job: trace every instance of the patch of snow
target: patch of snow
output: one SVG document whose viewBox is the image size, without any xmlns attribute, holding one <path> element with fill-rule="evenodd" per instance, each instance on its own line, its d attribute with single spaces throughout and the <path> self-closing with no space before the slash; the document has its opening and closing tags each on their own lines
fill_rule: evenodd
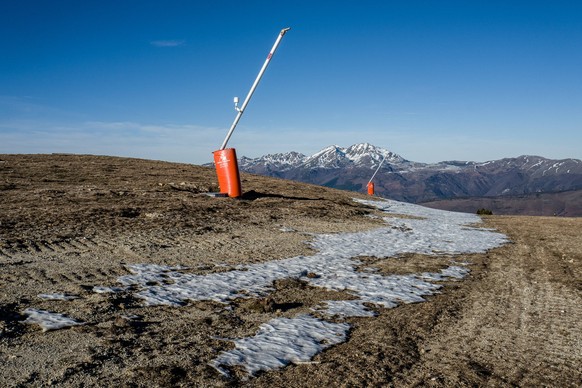
<svg viewBox="0 0 582 388">
<path fill-rule="evenodd" d="M 252 337 L 233 340 L 236 348 L 222 353 L 214 360 L 210 364 L 227 377 L 229 372 L 222 366 L 233 366 L 238 365 L 243 366 L 250 375 L 262 370 L 269 370 L 283 367 L 294 362 L 299 363 L 308 361 L 315 355 L 331 346 L 345 341 L 350 327 L 347 323 L 336 323 L 326 322 L 309 315 L 302 315 L 292 319 L 286 318 L 276 318 L 260 326 L 257 334 Z"/>
<path fill-rule="evenodd" d="M 543 164 L 543 160 L 541 160 L 531 166 L 529 169 L 531 169 L 535 167 L 539 166 Z"/>
<path fill-rule="evenodd" d="M 92 290 L 96 293 L 115 293 L 122 292 L 127 290 L 127 288 L 123 287 L 116 287 L 98 286 L 94 286 Z"/>
<path fill-rule="evenodd" d="M 40 326 L 44 332 L 51 330 L 56 330 L 68 327 L 79 325 L 83 325 L 84 323 L 71 318 L 69 318 L 62 314 L 50 312 L 45 310 L 41 310 L 30 308 L 28 308 L 22 313 L 29 316 L 23 323 L 30 324 L 35 324 Z"/>
<path fill-rule="evenodd" d="M 49 293 L 45 294 L 39 294 L 38 297 L 42 299 L 49 300 L 55 300 L 68 301 L 80 298 L 80 297 L 76 295 L 72 295 L 61 293 Z"/>
<path fill-rule="evenodd" d="M 376 315 L 375 313 L 367 308 L 362 300 L 330 300 L 324 302 L 326 306 L 319 307 L 314 310 L 320 312 L 331 317 L 335 316 L 350 317 L 372 317 Z"/>
<path fill-rule="evenodd" d="M 341 291 L 346 291 L 351 294 L 358 297 L 361 301 L 380 305 L 386 308 L 393 308 L 399 303 L 411 303 L 424 301 L 423 296 L 430 295 L 441 287 L 441 286 L 423 280 L 413 275 L 399 275 L 385 276 L 378 274 L 367 274 L 354 271 L 346 267 L 345 269 L 336 269 L 334 272 L 322 274 L 319 278 L 310 279 L 309 284 L 330 290 Z"/>
<path fill-rule="evenodd" d="M 119 277 L 118 283 L 138 290 L 135 296 L 142 299 L 147 306 L 159 305 L 180 306 L 191 300 L 212 300 L 225 303 L 237 298 L 261 297 L 272 291 L 273 282 L 280 279 L 297 278 L 317 287 L 333 290 L 345 291 L 357 299 L 347 301 L 329 301 L 317 311 L 330 316 L 370 316 L 374 314 L 363 305 L 367 303 L 388 308 L 396 307 L 399 303 L 412 303 L 425 301 L 424 297 L 436 293 L 443 286 L 433 283 L 451 278 L 460 279 L 468 273 L 468 268 L 453 266 L 436 273 L 385 276 L 381 274 L 358 270 L 363 264 L 357 256 L 370 256 L 382 259 L 406 253 L 418 253 L 428 255 L 455 254 L 484 252 L 507 242 L 506 236 L 487 229 L 468 226 L 482 221 L 477 215 L 444 211 L 390 200 L 355 200 L 361 203 L 378 208 L 389 216 L 383 217 L 388 226 L 365 232 L 315 235 L 311 245 L 318 253 L 312 256 L 302 256 L 237 267 L 233 270 L 203 275 L 182 272 L 183 267 L 174 267 L 151 264 L 135 264 L 126 266 L 131 274 Z M 277 319 L 262 327 L 255 337 L 235 340 L 236 350 L 221 354 L 211 365 L 225 373 L 219 365 L 242 365 L 249 373 L 283 366 L 295 360 L 307 360 L 323 348 L 310 332 L 312 328 L 330 344 L 342 342 L 349 327 L 322 321 L 308 315 L 294 318 Z M 408 215 L 416 218 L 398 218 L 390 214 Z"/>
</svg>

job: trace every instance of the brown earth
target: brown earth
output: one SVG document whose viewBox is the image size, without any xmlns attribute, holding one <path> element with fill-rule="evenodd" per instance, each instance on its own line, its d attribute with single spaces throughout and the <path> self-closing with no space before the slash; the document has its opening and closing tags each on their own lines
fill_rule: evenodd
<svg viewBox="0 0 582 388">
<path fill-rule="evenodd" d="M 321 301 L 340 298 L 340 293 L 316 289 L 294 278 L 277 282 L 269 298 L 236 300 L 230 309 L 216 302 L 193 302 L 181 307 L 145 307 L 130 294 L 95 294 L 92 286 L 115 285 L 117 277 L 127 273 L 125 263 L 150 263 L 188 266 L 192 272 L 203 274 L 227 270 L 236 264 L 259 262 L 311 253 L 308 242 L 312 233 L 352 232 L 381 226 L 381 220 L 368 216 L 376 211 L 351 200 L 359 194 L 259 176 L 243 175 L 243 199 L 212 198 L 203 193 L 216 190 L 214 170 L 191 165 L 107 157 L 66 155 L 0 155 L 0 386 L 306 386 L 578 386 L 582 385 L 582 219 L 554 217 L 487 216 L 484 223 L 508 235 L 513 242 L 485 253 L 455 257 L 411 255 L 388 259 L 362 258 L 384 273 L 417 273 L 447 267 L 451 259 L 470 261 L 472 273 L 463 281 L 446 283 L 442 292 L 424 303 L 403 305 L 393 309 L 379 309 L 377 318 L 348 318 L 352 327 L 348 341 L 324 351 L 307 363 L 295 364 L 245 380 L 240 372 L 228 380 L 207 364 L 233 344 L 220 338 L 237 338 L 253 335 L 260 324 L 280 315 L 290 317 L 307 312 Z M 23 312 L 28 307 L 60 312 L 88 324 L 43 333 L 37 326 L 25 324 Z M 73 301 L 42 300 L 39 293 L 61 292 L 81 296 Z"/>
</svg>

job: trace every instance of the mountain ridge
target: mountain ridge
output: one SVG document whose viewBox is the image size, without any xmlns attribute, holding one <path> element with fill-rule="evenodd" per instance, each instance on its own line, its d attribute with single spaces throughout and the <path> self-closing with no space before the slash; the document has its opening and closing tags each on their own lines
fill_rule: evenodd
<svg viewBox="0 0 582 388">
<path fill-rule="evenodd" d="M 582 189 L 582 160 L 571 158 L 557 160 L 535 155 L 524 155 L 481 162 L 452 160 L 433 163 L 426 163 L 411 161 L 387 149 L 367 143 L 359 143 L 346 147 L 331 145 L 311 155 L 307 155 L 294 151 L 286 153 L 269 154 L 256 158 L 240 157 L 239 166 L 241 171 L 310 183 L 330 187 L 363 192 L 375 169 L 383 163 L 374 180 L 376 193 L 387 198 L 415 203 L 457 198 L 519 196 L 536 193 L 545 193 L 578 190 Z"/>
</svg>

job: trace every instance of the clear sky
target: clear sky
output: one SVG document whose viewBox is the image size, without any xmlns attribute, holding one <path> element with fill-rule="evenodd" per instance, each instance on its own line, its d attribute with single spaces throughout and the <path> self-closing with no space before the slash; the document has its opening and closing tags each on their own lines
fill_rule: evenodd
<svg viewBox="0 0 582 388">
<path fill-rule="evenodd" d="M 483 161 L 526 154 L 557 158 L 582 158 L 582 1 L 390 1 L 252 1 L 177 1 L 7 0 L 0 2 L 0 153 L 88 153 L 138 157 L 200 164 L 211 161 L 211 152 L 219 148 L 234 118 L 233 97 L 240 96 L 241 104 L 282 27 L 290 27 L 228 145 L 248 157 L 292 150 L 310 154 L 332 144 L 346 146 L 364 141 L 389 149 L 407 159 L 422 162 L 453 160 Z"/>
</svg>

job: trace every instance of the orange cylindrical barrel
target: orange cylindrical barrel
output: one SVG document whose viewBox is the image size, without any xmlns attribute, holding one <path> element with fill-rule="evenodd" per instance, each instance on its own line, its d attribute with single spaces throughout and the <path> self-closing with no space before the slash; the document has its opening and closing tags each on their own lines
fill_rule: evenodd
<svg viewBox="0 0 582 388">
<path fill-rule="evenodd" d="M 218 176 L 219 188 L 221 193 L 227 193 L 229 197 L 241 197 L 241 185 L 237 159 L 235 149 L 233 148 L 226 148 L 226 149 L 215 151 L 213 152 L 217 175 Z"/>
<path fill-rule="evenodd" d="M 369 182 L 367 185 L 367 189 L 368 195 L 373 196 L 374 194 L 374 184 L 373 182 Z"/>
</svg>

